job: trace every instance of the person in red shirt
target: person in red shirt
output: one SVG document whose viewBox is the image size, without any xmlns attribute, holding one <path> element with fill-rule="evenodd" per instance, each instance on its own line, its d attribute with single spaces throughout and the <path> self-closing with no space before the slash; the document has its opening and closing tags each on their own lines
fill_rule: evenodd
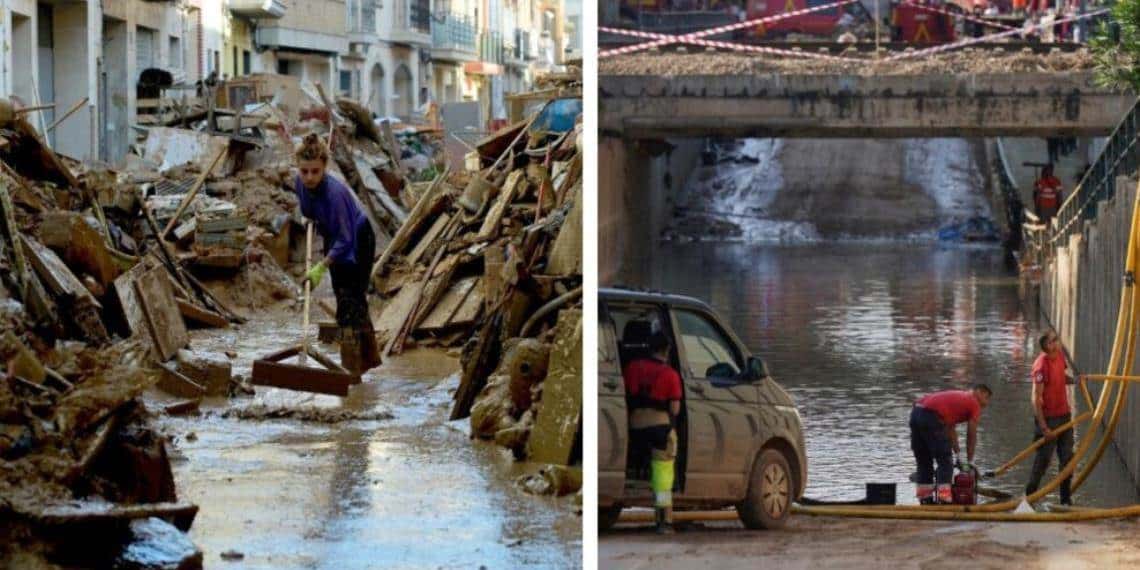
<svg viewBox="0 0 1140 570">
<path fill-rule="evenodd" d="M 622 371 L 629 407 L 631 453 L 635 467 L 640 467 L 648 461 L 650 468 L 650 481 L 654 494 L 657 531 L 663 534 L 672 532 L 672 508 L 671 493 L 675 476 L 674 467 L 677 446 L 674 422 L 679 414 L 682 396 L 681 377 L 668 363 L 670 347 L 669 339 L 662 331 L 648 335 L 648 355 L 631 360 Z"/>
<path fill-rule="evenodd" d="M 1034 183 L 1034 203 L 1037 216 L 1044 222 L 1048 222 L 1058 211 L 1063 201 L 1061 181 L 1053 173 L 1053 167 L 1051 163 L 1042 168 L 1041 177 Z"/>
<path fill-rule="evenodd" d="M 1039 345 L 1042 351 L 1035 361 L 1031 372 L 1032 384 L 1031 396 L 1035 414 L 1034 441 L 1044 437 L 1048 441 L 1038 448 L 1029 480 L 1026 486 L 1026 496 L 1036 492 L 1051 460 L 1051 456 L 1055 449 L 1059 462 L 1058 470 L 1063 469 L 1073 456 L 1074 437 L 1071 427 L 1063 431 L 1056 429 L 1071 420 L 1071 411 L 1067 386 L 1069 382 L 1062 344 L 1055 332 L 1050 331 L 1039 337 Z M 1060 487 L 1061 504 L 1071 505 L 1071 476 L 1063 481 Z"/>
<path fill-rule="evenodd" d="M 956 426 L 960 423 L 967 423 L 967 466 L 973 462 L 975 452 L 977 428 L 981 412 L 988 404 L 993 391 L 985 384 L 975 384 L 971 390 L 951 390 L 932 393 L 921 398 L 915 403 L 910 416 L 911 445 L 918 468 L 916 495 L 920 503 L 927 504 L 935 502 L 952 503 L 951 482 L 953 472 L 952 453 L 957 456 L 960 452 Z M 937 494 L 935 497 L 935 481 L 937 481 Z M 937 461 L 937 473 L 933 467 Z"/>
</svg>

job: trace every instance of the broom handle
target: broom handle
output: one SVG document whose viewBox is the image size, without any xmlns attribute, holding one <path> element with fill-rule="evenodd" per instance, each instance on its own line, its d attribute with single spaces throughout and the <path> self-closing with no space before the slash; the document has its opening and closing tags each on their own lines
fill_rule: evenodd
<svg viewBox="0 0 1140 570">
<path fill-rule="evenodd" d="M 309 350 L 309 344 L 308 333 L 310 322 L 310 297 L 312 284 L 310 280 L 306 280 L 304 287 L 303 327 L 302 348 L 299 358 L 300 362 L 304 364 L 307 358 Z M 311 269 L 312 253 L 311 248 L 312 244 L 313 230 L 312 222 L 307 223 L 306 242 L 306 273 Z"/>
</svg>

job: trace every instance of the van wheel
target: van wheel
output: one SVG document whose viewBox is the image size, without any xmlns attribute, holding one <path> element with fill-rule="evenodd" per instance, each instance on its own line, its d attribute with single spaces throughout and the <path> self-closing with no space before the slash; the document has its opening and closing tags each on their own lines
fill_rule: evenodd
<svg viewBox="0 0 1140 570">
<path fill-rule="evenodd" d="M 622 511 L 622 507 L 620 504 L 616 504 L 609 507 L 603 507 L 599 508 L 598 527 L 600 531 L 608 530 L 616 524 Z"/>
<path fill-rule="evenodd" d="M 737 511 L 745 527 L 752 529 L 772 529 L 784 527 L 790 512 L 793 493 L 793 481 L 788 461 L 780 451 L 768 449 L 761 452 L 754 464 L 750 476 L 747 495 L 743 501 L 737 505 Z"/>
</svg>

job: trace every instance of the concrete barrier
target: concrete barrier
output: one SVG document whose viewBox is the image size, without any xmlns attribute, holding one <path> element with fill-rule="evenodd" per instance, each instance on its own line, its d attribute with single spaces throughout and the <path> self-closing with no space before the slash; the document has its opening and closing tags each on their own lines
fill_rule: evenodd
<svg viewBox="0 0 1140 570">
<path fill-rule="evenodd" d="M 1099 205 L 1097 218 L 1085 224 L 1082 232 L 1072 235 L 1068 243 L 1058 248 L 1055 256 L 1044 267 L 1040 293 L 1040 306 L 1070 351 L 1078 372 L 1093 374 L 1106 372 L 1113 345 L 1123 277 L 1123 269 L 1137 182 L 1119 177 L 1117 184 L 1117 195 Z M 1129 397 L 1115 433 L 1115 446 L 1125 464 L 1134 485 L 1140 490 L 1140 394 L 1132 393 Z M 1140 374 L 1140 358 L 1133 364 L 1133 374 Z"/>
</svg>

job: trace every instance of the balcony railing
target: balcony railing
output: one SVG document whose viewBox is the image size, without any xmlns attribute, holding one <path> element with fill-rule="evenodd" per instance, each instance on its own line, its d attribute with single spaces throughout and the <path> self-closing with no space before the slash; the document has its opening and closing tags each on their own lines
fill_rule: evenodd
<svg viewBox="0 0 1140 570">
<path fill-rule="evenodd" d="M 531 43 L 531 34 L 529 30 L 519 29 L 515 29 L 515 38 L 514 45 L 511 51 L 511 57 L 516 60 L 526 61 L 534 58 L 534 55 Z"/>
<path fill-rule="evenodd" d="M 495 31 L 485 31 L 480 36 L 480 59 L 485 62 L 502 64 L 504 59 L 504 50 L 502 38 L 500 33 Z"/>
<path fill-rule="evenodd" d="M 347 0 L 347 25 L 349 33 L 375 34 L 377 30 L 376 23 L 376 14 L 378 6 L 377 0 Z"/>
<path fill-rule="evenodd" d="M 431 27 L 432 44 L 435 49 L 448 49 L 476 53 L 476 27 L 469 17 L 455 14 L 446 14 L 441 21 L 438 17 Z"/>
<path fill-rule="evenodd" d="M 425 34 L 430 34 L 432 28 L 430 10 L 430 0 L 394 0 L 394 23 L 397 28 L 402 27 L 415 32 Z"/>
</svg>

